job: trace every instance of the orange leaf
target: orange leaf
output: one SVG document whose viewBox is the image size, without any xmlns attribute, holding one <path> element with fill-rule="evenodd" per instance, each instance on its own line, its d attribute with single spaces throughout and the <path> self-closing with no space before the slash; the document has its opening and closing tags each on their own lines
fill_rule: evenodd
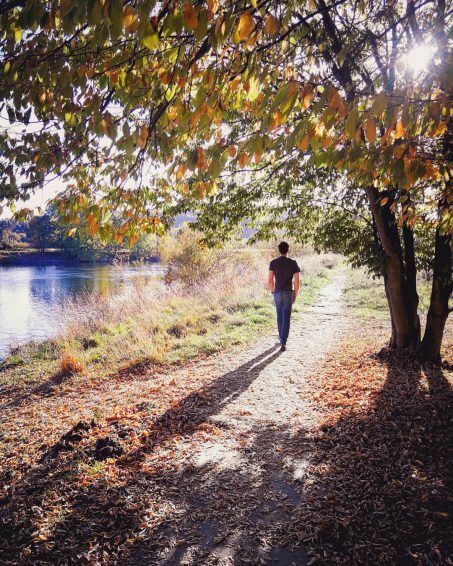
<svg viewBox="0 0 453 566">
<path fill-rule="evenodd" d="M 176 176 L 177 180 L 181 180 L 183 177 L 186 171 L 186 165 L 183 163 L 181 163 L 178 168 L 177 171 Z"/>
<path fill-rule="evenodd" d="M 298 145 L 299 150 L 304 151 L 306 151 L 308 147 L 309 139 L 308 141 L 308 136 L 304 136 L 300 141 Z"/>
<path fill-rule="evenodd" d="M 201 171 L 205 171 L 207 169 L 207 165 L 203 150 L 202 148 L 198 148 L 197 152 L 198 156 L 197 162 L 197 166 Z"/>
<path fill-rule="evenodd" d="M 302 91 L 301 93 L 302 105 L 301 103 L 302 110 L 306 110 L 310 105 L 310 104 L 314 97 L 314 90 L 312 86 L 310 85 L 306 85 Z"/>
<path fill-rule="evenodd" d="M 269 36 L 274 37 L 277 33 L 279 28 L 279 24 L 277 19 L 272 15 L 268 14 L 265 19 L 264 22 L 264 29 Z"/>
<path fill-rule="evenodd" d="M 123 25 L 127 32 L 132 33 L 136 33 L 138 26 L 138 18 L 133 9 L 132 5 L 128 5 L 124 8 L 123 15 Z"/>
<path fill-rule="evenodd" d="M 248 157 L 246 153 L 241 153 L 239 156 L 239 163 L 241 168 L 243 168 L 247 165 L 248 161 Z"/>
<path fill-rule="evenodd" d="M 234 158 L 236 154 L 236 149 L 234 145 L 230 145 L 228 148 L 228 153 L 230 157 Z"/>
<path fill-rule="evenodd" d="M 247 12 L 241 15 L 236 31 L 236 36 L 239 41 L 243 41 L 250 35 L 254 28 L 254 21 L 252 16 Z"/>
<path fill-rule="evenodd" d="M 405 151 L 405 145 L 403 144 L 396 146 L 393 148 L 393 152 L 396 158 L 399 159 L 402 157 Z"/>
<path fill-rule="evenodd" d="M 271 131 L 281 124 L 282 118 L 282 112 L 279 110 L 273 113 L 273 115 L 272 120 L 268 127 L 268 130 Z"/>
<path fill-rule="evenodd" d="M 376 129 L 375 122 L 373 118 L 369 118 L 366 125 L 365 135 L 368 142 L 374 142 L 376 138 Z"/>
<path fill-rule="evenodd" d="M 198 25 L 198 16 L 190 2 L 186 2 L 183 7 L 183 11 L 184 21 L 187 27 L 191 30 L 195 30 Z"/>
</svg>

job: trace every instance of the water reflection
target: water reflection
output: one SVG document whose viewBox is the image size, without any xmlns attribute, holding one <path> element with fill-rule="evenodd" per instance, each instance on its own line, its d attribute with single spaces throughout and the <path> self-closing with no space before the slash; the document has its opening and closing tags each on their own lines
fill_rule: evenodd
<svg viewBox="0 0 453 566">
<path fill-rule="evenodd" d="M 74 298 L 80 294 L 94 292 L 104 294 L 124 291 L 133 279 L 134 282 L 139 278 L 145 279 L 156 276 L 161 270 L 159 264 L 152 264 L 142 267 L 116 267 L 103 265 L 83 266 L 0 266 L 0 359 L 6 355 L 11 347 L 33 339 L 42 340 L 56 333 L 59 327 L 58 308 L 67 298 Z"/>
</svg>

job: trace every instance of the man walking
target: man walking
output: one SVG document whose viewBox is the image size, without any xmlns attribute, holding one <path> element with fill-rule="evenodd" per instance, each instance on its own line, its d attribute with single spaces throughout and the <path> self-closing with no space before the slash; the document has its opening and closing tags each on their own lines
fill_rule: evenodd
<svg viewBox="0 0 453 566">
<path fill-rule="evenodd" d="M 281 347 L 281 351 L 285 351 L 290 327 L 290 321 L 292 306 L 296 299 L 299 290 L 300 282 L 300 269 L 296 261 L 288 258 L 289 246 L 287 242 L 282 242 L 277 246 L 281 256 L 272 260 L 269 267 L 269 277 L 268 282 L 270 291 L 274 294 L 277 316 L 277 323 Z M 294 275 L 294 291 L 292 284 Z"/>
</svg>

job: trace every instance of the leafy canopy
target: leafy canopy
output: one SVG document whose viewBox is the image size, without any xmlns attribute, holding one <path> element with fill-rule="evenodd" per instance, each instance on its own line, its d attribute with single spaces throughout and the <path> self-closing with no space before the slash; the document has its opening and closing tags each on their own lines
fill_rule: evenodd
<svg viewBox="0 0 453 566">
<path fill-rule="evenodd" d="M 446 150 L 451 129 L 452 60 L 445 29 L 451 15 L 443 2 L 409 2 L 406 9 L 401 2 L 334 0 L 287 1 L 259 0 L 242 1 L 224 0 L 155 2 L 151 0 L 8 1 L 1 6 L 0 97 L 2 126 L 0 136 L 0 197 L 9 202 L 22 198 L 57 176 L 66 184 L 55 203 L 71 234 L 81 225 L 91 234 L 134 242 L 141 232 L 163 229 L 166 209 L 176 203 L 212 200 L 240 176 L 244 182 L 266 183 L 278 174 L 299 173 L 301 166 L 334 170 L 359 188 L 372 185 L 382 191 L 396 186 L 402 221 L 410 224 L 430 218 L 429 211 L 451 188 L 451 161 Z M 437 51 L 428 69 L 414 76 L 403 62 L 408 50 L 421 43 L 433 43 Z M 450 231 L 453 222 L 448 209 L 439 220 Z"/>
</svg>

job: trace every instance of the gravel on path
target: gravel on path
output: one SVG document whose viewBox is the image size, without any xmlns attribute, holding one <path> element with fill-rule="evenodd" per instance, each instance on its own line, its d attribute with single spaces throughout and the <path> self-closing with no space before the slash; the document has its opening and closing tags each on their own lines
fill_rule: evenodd
<svg viewBox="0 0 453 566">
<path fill-rule="evenodd" d="M 194 440 L 193 433 L 182 434 L 171 446 L 159 450 L 170 450 L 179 470 L 174 479 L 175 490 L 168 490 L 168 476 L 162 485 L 168 506 L 168 520 L 156 535 L 133 548 L 127 560 L 127 564 L 185 564 L 202 565 L 258 564 L 301 565 L 308 563 L 304 548 L 285 545 L 285 530 L 290 529 L 292 513 L 304 503 L 304 490 L 311 484 L 307 473 L 310 455 L 310 435 L 319 418 L 316 408 L 305 393 L 305 377 L 321 365 L 323 357 L 332 350 L 347 328 L 347 318 L 343 312 L 342 298 L 345 276 L 340 270 L 331 283 L 322 289 L 316 302 L 293 321 L 286 352 L 281 352 L 275 335 L 265 336 L 249 346 L 222 353 L 191 368 L 177 370 L 201 374 L 205 371 L 210 373 L 210 380 L 204 390 L 207 401 L 197 420 L 214 431 Z"/>
</svg>

